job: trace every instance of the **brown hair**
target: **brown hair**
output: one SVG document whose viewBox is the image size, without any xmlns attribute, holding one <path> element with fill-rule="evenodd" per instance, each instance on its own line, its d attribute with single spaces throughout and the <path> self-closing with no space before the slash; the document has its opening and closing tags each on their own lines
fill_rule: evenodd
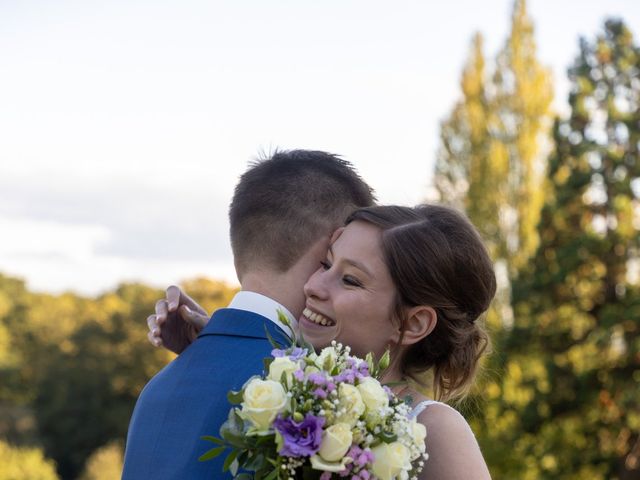
<svg viewBox="0 0 640 480">
<path fill-rule="evenodd" d="M 345 219 L 354 209 L 372 205 L 375 199 L 372 190 L 353 169 L 350 163 L 335 155 L 320 151 L 293 150 L 289 151 L 277 151 L 270 158 L 258 160 L 242 175 L 236 187 L 229 211 L 231 244 L 239 276 L 249 268 L 266 267 L 285 273 L 323 235 L 329 236 L 335 229 L 342 225 Z"/>
<path fill-rule="evenodd" d="M 397 290 L 395 312 L 404 329 L 406 307 L 429 305 L 437 312 L 437 324 L 433 331 L 422 340 L 410 346 L 401 360 L 401 367 L 404 375 L 418 381 L 418 376 L 433 367 L 433 395 L 439 399 L 458 399 L 464 396 L 472 385 L 478 369 L 479 359 L 489 344 L 489 338 L 477 320 L 488 308 L 496 292 L 496 281 L 492 262 L 477 231 L 466 217 L 452 208 L 435 205 L 422 205 L 414 208 L 394 206 L 377 206 L 358 210 L 351 214 L 346 223 L 363 220 L 382 229 L 382 247 L 386 263 Z"/>
</svg>

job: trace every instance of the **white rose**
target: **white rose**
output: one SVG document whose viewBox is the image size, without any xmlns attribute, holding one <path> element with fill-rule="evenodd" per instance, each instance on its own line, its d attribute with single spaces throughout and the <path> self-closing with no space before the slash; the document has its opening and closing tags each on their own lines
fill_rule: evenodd
<svg viewBox="0 0 640 480">
<path fill-rule="evenodd" d="M 341 460 L 350 448 L 353 437 L 350 426 L 344 423 L 338 423 L 329 427 L 323 432 L 322 441 L 318 454 L 322 457 L 323 460 L 330 462 L 336 462 Z"/>
<path fill-rule="evenodd" d="M 373 448 L 374 460 L 372 470 L 375 476 L 381 480 L 394 480 L 404 472 L 411 470 L 410 455 L 409 450 L 402 444 L 398 442 L 394 442 L 389 444 L 383 443 Z"/>
<path fill-rule="evenodd" d="M 347 468 L 347 465 L 353 461 L 350 457 L 344 457 L 341 462 L 327 462 L 321 457 L 317 454 L 310 457 L 310 462 L 313 469 L 322 471 L 331 472 L 341 472 Z"/>
<path fill-rule="evenodd" d="M 364 377 L 357 387 L 361 395 L 363 401 L 367 407 L 367 411 L 373 414 L 377 414 L 380 409 L 389 406 L 389 401 L 388 396 L 378 380 L 371 377 Z"/>
<path fill-rule="evenodd" d="M 339 384 L 338 393 L 339 402 L 338 407 L 338 413 L 336 419 L 336 423 L 345 422 L 351 427 L 353 427 L 364 412 L 366 408 L 359 391 L 355 386 L 345 383 Z"/>
<path fill-rule="evenodd" d="M 299 369 L 298 363 L 291 360 L 287 357 L 276 357 L 271 363 L 269 367 L 269 374 L 267 378 L 276 382 L 280 382 L 283 373 L 285 373 L 287 380 L 290 384 L 292 377 L 293 372 Z"/>
<path fill-rule="evenodd" d="M 337 353 L 334 347 L 325 347 L 318 356 L 315 360 L 316 365 L 321 369 L 329 371 L 336 365 L 337 359 Z"/>
<path fill-rule="evenodd" d="M 245 388 L 243 397 L 242 410 L 243 417 L 247 418 L 256 426 L 258 430 L 267 430 L 271 425 L 277 414 L 285 408 L 287 400 L 286 394 L 283 387 L 279 382 L 269 380 L 253 379 Z"/>
</svg>

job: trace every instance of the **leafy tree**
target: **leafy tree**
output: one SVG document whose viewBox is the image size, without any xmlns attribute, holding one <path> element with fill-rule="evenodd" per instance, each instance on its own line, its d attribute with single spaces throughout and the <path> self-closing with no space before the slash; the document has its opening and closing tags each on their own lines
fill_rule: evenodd
<svg viewBox="0 0 640 480">
<path fill-rule="evenodd" d="M 118 442 L 112 442 L 95 451 L 88 460 L 84 471 L 79 480 L 118 480 L 121 478 L 123 466 L 123 446 Z"/>
<path fill-rule="evenodd" d="M 473 38 L 468 60 L 463 70 L 460 84 L 463 96 L 456 104 L 450 116 L 441 124 L 441 147 L 438 153 L 434 181 L 441 198 L 447 203 L 465 210 L 481 231 L 489 246 L 494 258 L 499 255 L 501 240 L 499 221 L 499 211 L 504 201 L 504 186 L 506 185 L 507 163 L 505 152 L 492 136 L 495 121 L 494 106 L 487 90 L 487 75 L 483 50 L 483 37 L 478 32 Z"/>
<path fill-rule="evenodd" d="M 16 447 L 0 440 L 0 480 L 59 480 L 56 474 L 54 462 L 45 458 L 41 450 L 36 448 L 24 447 Z"/>
<path fill-rule="evenodd" d="M 515 323 L 507 342 L 503 381 L 492 384 L 487 392 L 495 400 L 486 408 L 487 444 L 514 445 L 508 459 L 500 459 L 496 449 L 488 449 L 499 477 L 533 479 L 640 479 L 640 401 L 638 386 L 640 379 L 640 288 L 638 278 L 640 231 L 640 49 L 634 45 L 631 33 L 621 21 L 608 20 L 603 33 L 592 42 L 581 40 L 580 53 L 569 74 L 572 86 L 570 97 L 571 114 L 568 121 L 557 121 L 554 130 L 555 148 L 550 158 L 548 181 L 539 229 L 540 245 L 531 265 L 525 265 L 513 288 Z"/>
<path fill-rule="evenodd" d="M 535 251 L 538 243 L 537 226 L 543 199 L 542 190 L 542 181 L 545 171 L 545 160 L 543 147 L 547 139 L 551 120 L 551 103 L 553 99 L 552 79 L 549 71 L 538 62 L 533 24 L 526 10 L 526 0 L 515 0 L 511 23 L 511 30 L 505 46 L 499 54 L 493 80 L 496 127 L 492 134 L 503 146 L 495 150 L 506 156 L 508 163 L 506 170 L 506 184 L 502 187 L 506 195 L 499 209 L 502 239 L 505 244 L 502 254 L 508 261 L 510 277 L 514 277 Z M 478 197 L 477 201 L 481 202 L 483 197 Z"/>
<path fill-rule="evenodd" d="M 148 343 L 146 318 L 154 309 L 155 301 L 163 296 L 164 292 L 137 284 L 126 284 L 95 299 L 88 299 L 66 295 L 55 297 L 44 296 L 33 301 L 33 310 L 29 310 L 30 325 L 38 325 L 38 332 L 47 331 L 55 340 L 55 344 L 49 344 L 45 338 L 40 337 L 31 345 L 25 346 L 26 350 L 44 349 L 48 352 L 46 361 L 39 365 L 36 380 L 36 393 L 33 405 L 41 438 L 47 454 L 57 461 L 59 474 L 64 478 L 76 478 L 83 469 L 88 458 L 98 449 L 110 441 L 124 441 L 133 408 L 141 390 L 148 380 L 174 356 L 163 349 L 155 349 Z M 223 283 L 200 278 L 185 282 L 185 289 L 211 311 L 227 304 L 236 290 Z M 64 333 L 49 329 L 51 321 L 40 317 L 40 307 L 47 302 L 51 304 L 47 311 L 56 313 L 56 320 L 67 326 Z"/>
<path fill-rule="evenodd" d="M 536 228 L 542 197 L 541 189 L 544 167 L 541 147 L 548 132 L 552 94 L 550 73 L 537 61 L 532 22 L 526 11 L 526 0 L 515 0 L 510 34 L 493 67 L 488 69 L 482 49 L 482 35 L 476 34 L 473 39 L 470 56 L 463 70 L 461 81 L 462 98 L 454 107 L 450 115 L 441 125 L 441 144 L 436 161 L 434 182 L 442 201 L 464 209 L 483 235 L 494 259 L 505 267 L 511 277 L 515 276 L 518 266 L 523 264 L 535 250 L 537 235 Z M 502 303 L 508 304 L 508 285 L 502 280 L 502 290 L 507 289 L 506 299 Z"/>
</svg>

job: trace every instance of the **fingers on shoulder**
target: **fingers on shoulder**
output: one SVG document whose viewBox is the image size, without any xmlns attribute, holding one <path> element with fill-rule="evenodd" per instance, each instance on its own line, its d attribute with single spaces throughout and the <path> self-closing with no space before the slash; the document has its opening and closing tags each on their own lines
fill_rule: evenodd
<svg viewBox="0 0 640 480">
<path fill-rule="evenodd" d="M 175 310 L 181 302 L 180 303 L 181 297 L 183 293 L 179 287 L 175 285 L 172 285 L 167 288 L 165 293 L 166 295 L 166 302 L 170 310 Z"/>
</svg>

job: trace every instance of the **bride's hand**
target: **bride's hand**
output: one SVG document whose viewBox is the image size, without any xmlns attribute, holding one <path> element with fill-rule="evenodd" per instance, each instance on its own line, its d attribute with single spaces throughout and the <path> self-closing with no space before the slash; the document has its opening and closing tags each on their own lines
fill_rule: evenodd
<svg viewBox="0 0 640 480">
<path fill-rule="evenodd" d="M 174 353 L 179 354 L 196 339 L 199 332 L 205 327 L 209 320 L 209 315 L 204 309 L 177 286 L 169 286 L 166 291 L 166 298 L 157 301 L 155 307 L 155 313 L 147 318 L 147 322 L 149 330 L 148 339 L 156 347 L 163 346 Z"/>
</svg>

